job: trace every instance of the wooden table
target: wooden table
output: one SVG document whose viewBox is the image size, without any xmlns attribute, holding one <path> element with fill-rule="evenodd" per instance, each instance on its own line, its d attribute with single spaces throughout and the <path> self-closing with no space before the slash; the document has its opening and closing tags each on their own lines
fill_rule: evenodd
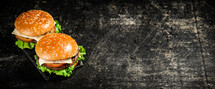
<svg viewBox="0 0 215 89">
<path fill-rule="evenodd" d="M 106 1 L 94 0 L 90 1 L 84 0 L 65 0 L 48 1 L 44 0 L 34 1 L 29 0 L 23 1 L 14 0 L 14 1 L 5 0 L 8 2 L 1 2 L 0 9 L 0 30 L 1 34 L 0 55 L 0 88 L 31 88 L 67 88 L 91 88 L 95 89 L 99 88 L 122 89 L 131 88 L 136 89 L 140 88 L 177 89 L 195 88 L 199 89 L 204 88 L 206 89 L 215 88 L 215 10 L 213 2 L 205 1 L 188 0 L 158 1 L 154 0 L 150 1 L 146 0 L 138 1 L 126 1 L 120 0 Z M 86 59 L 87 63 L 76 71 L 71 77 L 61 80 L 51 81 L 45 81 L 41 75 L 28 59 L 26 55 L 23 54 L 21 50 L 16 47 L 11 34 L 14 28 L 14 22 L 17 16 L 23 12 L 33 9 L 41 9 L 50 13 L 55 19 L 59 21 L 62 26 L 63 32 L 73 37 L 79 45 L 83 45 L 87 51 Z"/>
</svg>

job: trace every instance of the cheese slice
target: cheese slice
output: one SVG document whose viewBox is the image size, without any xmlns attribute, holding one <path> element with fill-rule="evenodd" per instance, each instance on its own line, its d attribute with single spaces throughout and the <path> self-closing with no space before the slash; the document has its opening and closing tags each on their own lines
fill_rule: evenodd
<svg viewBox="0 0 215 89">
<path fill-rule="evenodd" d="M 31 37 L 33 36 L 28 36 L 20 34 L 15 28 L 14 31 L 13 30 L 12 34 L 16 35 L 27 38 L 33 39 L 37 41 L 39 41 L 39 39 L 43 36 L 45 35 L 37 36 L 35 36 Z"/>
<path fill-rule="evenodd" d="M 62 60 L 52 61 L 45 60 L 41 58 L 39 58 L 39 65 L 41 65 L 45 63 L 73 63 L 72 59 L 70 58 Z"/>
</svg>

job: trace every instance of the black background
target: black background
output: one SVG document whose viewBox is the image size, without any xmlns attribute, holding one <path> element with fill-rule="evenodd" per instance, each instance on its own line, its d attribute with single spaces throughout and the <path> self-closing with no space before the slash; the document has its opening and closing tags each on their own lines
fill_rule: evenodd
<svg viewBox="0 0 215 89">
<path fill-rule="evenodd" d="M 119 0 L 104 1 L 96 0 L 54 0 L 50 1 L 42 0 L 37 1 L 29 0 L 16 0 L 10 1 L 6 0 L 0 4 L 0 57 L 0 88 L 17 88 L 21 89 L 26 88 L 58 88 L 56 89 L 65 88 L 91 88 L 95 89 L 100 88 L 106 88 L 115 89 L 119 88 L 123 89 L 128 88 L 169 88 L 173 89 L 184 88 L 215 88 L 215 21 L 215 13 L 214 2 L 202 0 L 173 0 L 169 1 L 145 0 L 137 1 L 127 0 L 129 1 Z M 45 81 L 44 79 L 22 51 L 16 47 L 11 34 L 14 28 L 14 22 L 17 16 L 26 11 L 31 10 L 32 9 L 40 9 L 49 12 L 62 26 L 63 32 L 73 37 L 79 45 L 83 45 L 87 51 L 87 55 L 85 56 L 87 63 L 82 67 L 75 71 L 71 77 L 59 80 Z"/>
</svg>

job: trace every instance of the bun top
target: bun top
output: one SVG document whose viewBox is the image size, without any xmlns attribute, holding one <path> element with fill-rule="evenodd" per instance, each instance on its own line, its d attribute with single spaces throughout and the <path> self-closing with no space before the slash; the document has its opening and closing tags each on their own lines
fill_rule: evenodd
<svg viewBox="0 0 215 89">
<path fill-rule="evenodd" d="M 73 38 L 68 35 L 60 33 L 50 33 L 46 35 L 41 38 L 40 39 L 37 43 L 35 48 L 37 55 L 41 58 L 45 60 L 53 60 L 51 61 L 57 60 L 61 60 L 69 58 L 75 56 L 78 52 L 78 46 L 76 42 Z"/>
<path fill-rule="evenodd" d="M 15 23 L 14 22 L 15 27 L 19 33 L 20 33 L 27 36 L 39 36 L 48 32 L 51 31 L 51 30 L 54 25 L 54 20 L 52 16 L 48 13 L 44 11 L 40 10 L 32 10 L 25 12 L 20 15 L 16 18 Z"/>
</svg>

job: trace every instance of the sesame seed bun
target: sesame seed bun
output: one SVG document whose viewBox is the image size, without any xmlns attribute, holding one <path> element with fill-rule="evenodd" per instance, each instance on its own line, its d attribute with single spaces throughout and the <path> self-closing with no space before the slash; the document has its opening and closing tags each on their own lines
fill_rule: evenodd
<svg viewBox="0 0 215 89">
<path fill-rule="evenodd" d="M 55 60 L 61 60 L 65 59 L 70 58 L 77 55 L 78 53 L 78 46 L 76 42 L 71 36 L 61 33 L 50 33 L 46 35 L 41 38 L 37 43 L 35 49 L 38 56 L 43 59 L 46 60 L 54 61 Z"/>
<path fill-rule="evenodd" d="M 22 34 L 28 36 L 39 36 L 44 34 L 50 31 L 51 31 L 51 30 L 54 25 L 54 20 L 52 16 L 48 13 L 44 11 L 40 10 L 31 10 L 26 12 L 25 12 L 18 16 L 16 19 L 14 24 L 17 31 Z"/>
</svg>

